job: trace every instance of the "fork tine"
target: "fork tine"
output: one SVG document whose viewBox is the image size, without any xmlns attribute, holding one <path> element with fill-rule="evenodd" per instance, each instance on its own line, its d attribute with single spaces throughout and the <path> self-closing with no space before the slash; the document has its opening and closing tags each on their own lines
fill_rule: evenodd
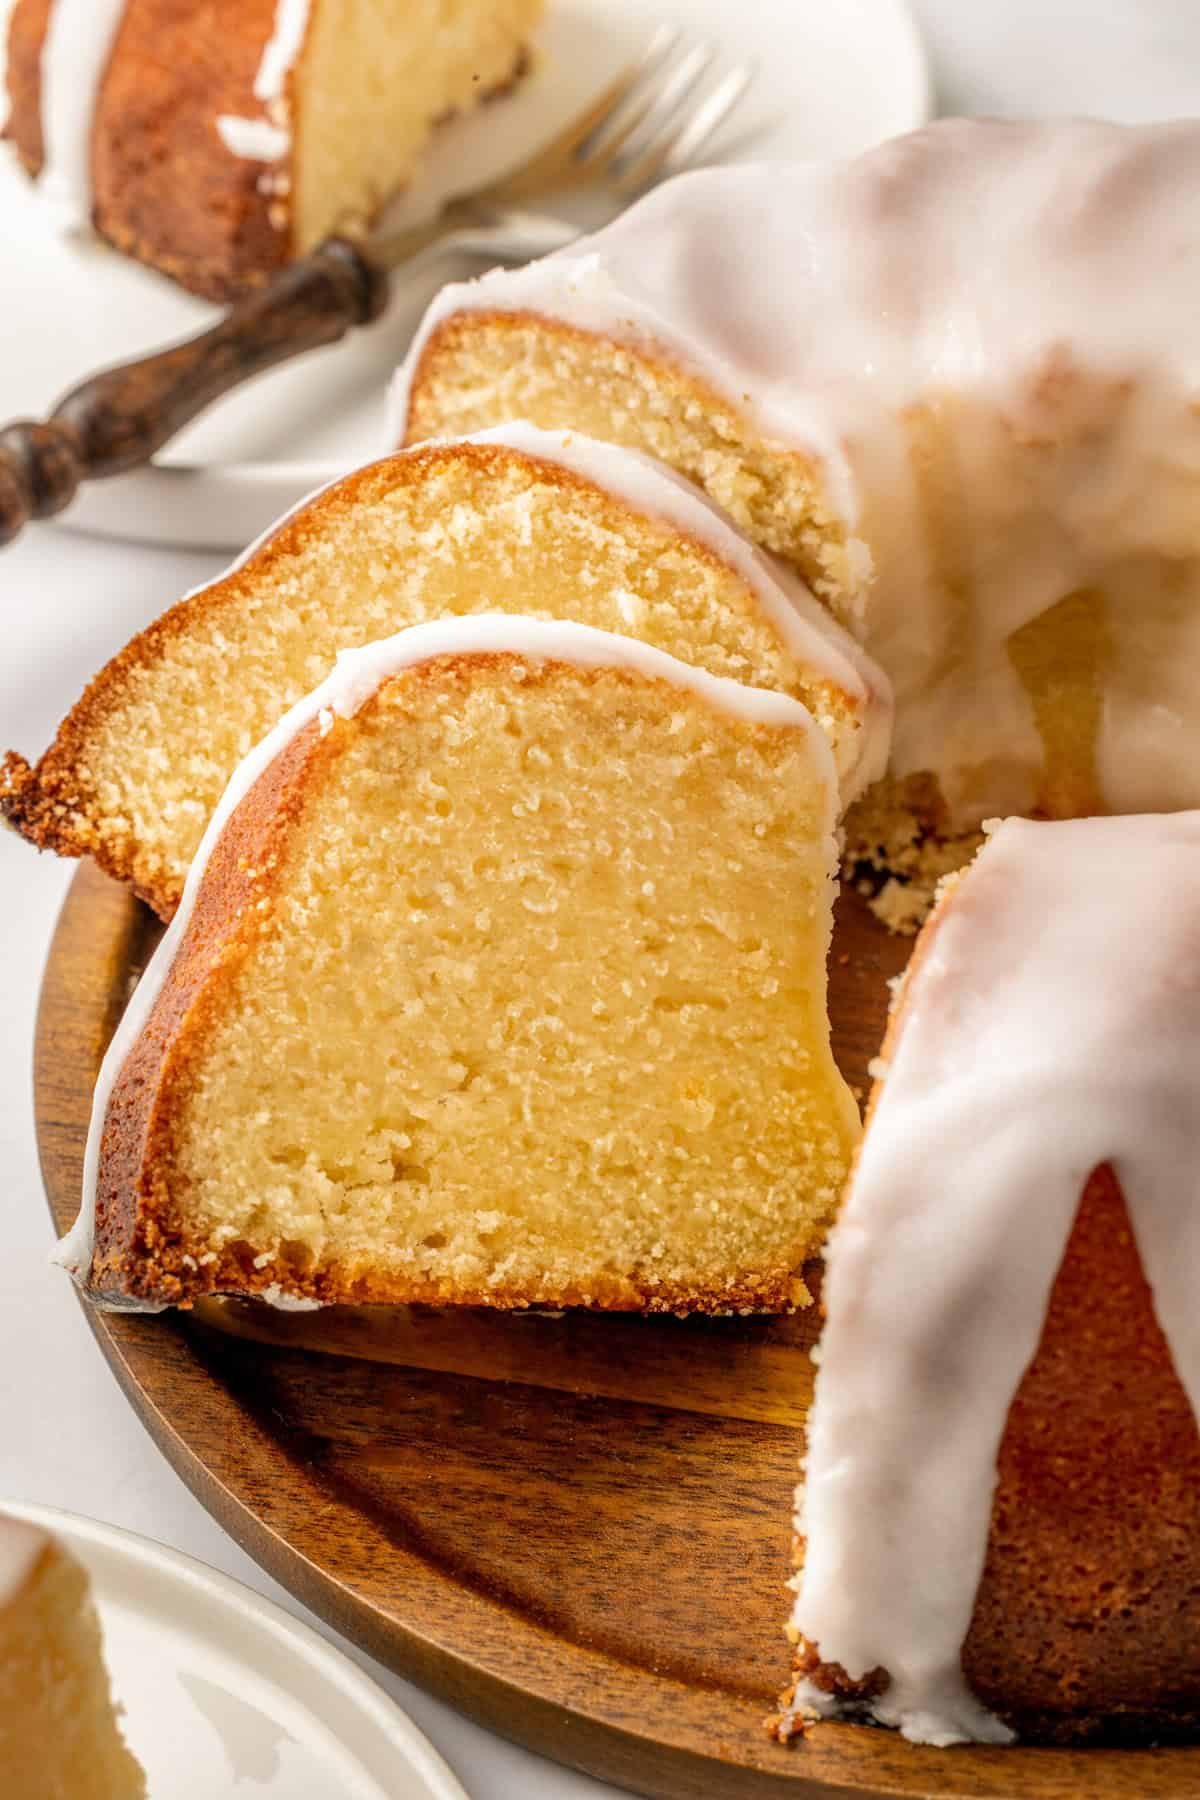
<svg viewBox="0 0 1200 1800">
<path fill-rule="evenodd" d="M 656 64 L 673 49 L 680 35 L 678 29 L 664 25 L 658 27 L 640 54 L 622 70 L 581 115 L 574 119 L 560 137 L 544 147 L 544 151 L 555 150 L 563 154 L 584 152 L 588 143 L 613 117 L 627 98 Z"/>
<path fill-rule="evenodd" d="M 665 167 L 674 174 L 689 166 L 738 105 L 757 76 L 756 65 L 747 63 L 735 67 L 717 85 L 665 147 L 665 153 L 659 156 L 651 176 Z"/>
<path fill-rule="evenodd" d="M 610 163 L 640 134 L 644 141 L 636 145 L 629 155 L 641 155 L 652 146 L 711 64 L 715 55 L 715 47 L 702 42 L 694 47 L 683 59 L 667 72 L 659 87 L 651 91 L 615 134 L 607 134 L 590 154 L 601 156 Z"/>
</svg>

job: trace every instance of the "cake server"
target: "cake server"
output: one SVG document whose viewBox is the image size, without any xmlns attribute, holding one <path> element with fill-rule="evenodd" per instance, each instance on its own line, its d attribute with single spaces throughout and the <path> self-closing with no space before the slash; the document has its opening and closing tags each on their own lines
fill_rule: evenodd
<svg viewBox="0 0 1200 1800">
<path fill-rule="evenodd" d="M 375 322 L 386 308 L 392 273 L 420 256 L 452 249 L 519 264 L 570 242 L 582 228 L 529 208 L 546 197 L 589 191 L 611 200 L 615 212 L 663 179 L 693 165 L 754 79 L 750 65 L 736 65 L 714 82 L 705 82 L 716 52 L 703 43 L 678 56 L 679 33 L 665 28 L 656 33 L 644 51 L 568 125 L 521 164 L 470 193 L 452 198 L 430 219 L 406 229 L 366 237 L 334 236 L 283 270 L 271 283 L 232 307 L 213 327 L 197 336 L 97 374 L 71 390 L 44 421 L 18 420 L 0 431 L 0 546 L 12 542 L 26 523 L 56 515 L 69 505 L 82 481 L 116 476 L 146 462 L 200 412 L 249 378 L 304 352 L 334 343 L 355 328 Z"/>
</svg>

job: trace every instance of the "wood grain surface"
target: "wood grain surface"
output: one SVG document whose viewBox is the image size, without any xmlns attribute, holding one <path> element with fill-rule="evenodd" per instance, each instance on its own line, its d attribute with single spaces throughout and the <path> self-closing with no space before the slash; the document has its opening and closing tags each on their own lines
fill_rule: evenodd
<svg viewBox="0 0 1200 1800">
<path fill-rule="evenodd" d="M 87 1314 L 100 1346 L 154 1439 L 202 1502 L 264 1568 L 355 1642 L 491 1728 L 549 1756 L 643 1794 L 678 1800 L 876 1800 L 922 1796 L 948 1800 L 1196 1800 L 1200 1795 L 1200 1749 L 1144 1752 L 918 1748 L 870 1727 L 823 1725 L 791 1747 L 771 1742 L 761 1725 L 788 1673 L 782 1628 L 799 1430 L 810 1392 L 816 1318 L 685 1321 L 576 1315 L 522 1317 L 409 1309 L 282 1315 L 256 1305 L 208 1302 L 189 1315 Z M 159 928 L 129 894 L 86 865 L 73 882 L 54 940 L 41 998 L 35 1057 L 35 1102 L 43 1172 L 56 1226 L 66 1228 L 76 1209 L 92 1082 L 105 1045 Z M 863 1089 L 884 1021 L 887 978 L 902 966 L 910 945 L 886 937 L 854 896 L 843 897 L 831 973 L 836 1052 L 850 1080 Z"/>
</svg>

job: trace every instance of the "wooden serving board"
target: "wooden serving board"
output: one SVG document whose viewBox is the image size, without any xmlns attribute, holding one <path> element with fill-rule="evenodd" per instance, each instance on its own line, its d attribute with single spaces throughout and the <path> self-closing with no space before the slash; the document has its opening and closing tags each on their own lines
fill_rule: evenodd
<svg viewBox="0 0 1200 1800">
<path fill-rule="evenodd" d="M 577 1315 L 525 1317 L 398 1308 L 286 1315 L 253 1305 L 209 1302 L 189 1314 L 143 1317 L 87 1312 L 98 1342 L 153 1438 L 199 1498 L 262 1566 L 355 1642 L 483 1723 L 539 1752 L 646 1795 L 682 1800 L 834 1800 L 935 1796 L 942 1800 L 1179 1800 L 1200 1795 L 1200 1751 L 927 1750 L 868 1727 L 824 1725 L 790 1747 L 772 1742 L 761 1726 L 789 1672 L 782 1630 L 799 1433 L 811 1390 L 815 1318 L 686 1321 Z M 56 1225 L 64 1230 L 75 1214 L 92 1086 L 99 1059 L 159 929 L 128 893 L 85 865 L 70 888 L 45 973 L 35 1052 L 36 1115 L 43 1171 Z M 843 897 L 831 972 L 836 1052 L 850 1080 L 864 1089 L 886 1013 L 886 980 L 904 964 L 910 944 L 888 938 L 854 895 Z"/>
</svg>

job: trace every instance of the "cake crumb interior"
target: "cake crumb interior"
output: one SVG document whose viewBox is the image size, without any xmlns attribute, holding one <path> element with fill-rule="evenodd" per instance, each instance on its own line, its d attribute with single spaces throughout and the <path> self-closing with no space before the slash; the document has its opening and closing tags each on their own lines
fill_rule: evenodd
<svg viewBox="0 0 1200 1800">
<path fill-rule="evenodd" d="M 753 725 L 656 681 L 498 657 L 429 665 L 441 675 L 391 680 L 353 721 L 336 720 L 321 747 L 328 770 L 309 782 L 270 916 L 186 1074 L 174 1157 L 192 1255 L 228 1252 L 301 1278 L 320 1271 L 441 1285 L 446 1295 L 525 1303 L 686 1304 L 691 1294 L 784 1304 L 803 1295 L 798 1269 L 831 1217 L 858 1130 L 856 1109 L 829 1055 L 825 992 L 833 849 L 827 830 L 827 762 L 810 729 Z"/>
</svg>

